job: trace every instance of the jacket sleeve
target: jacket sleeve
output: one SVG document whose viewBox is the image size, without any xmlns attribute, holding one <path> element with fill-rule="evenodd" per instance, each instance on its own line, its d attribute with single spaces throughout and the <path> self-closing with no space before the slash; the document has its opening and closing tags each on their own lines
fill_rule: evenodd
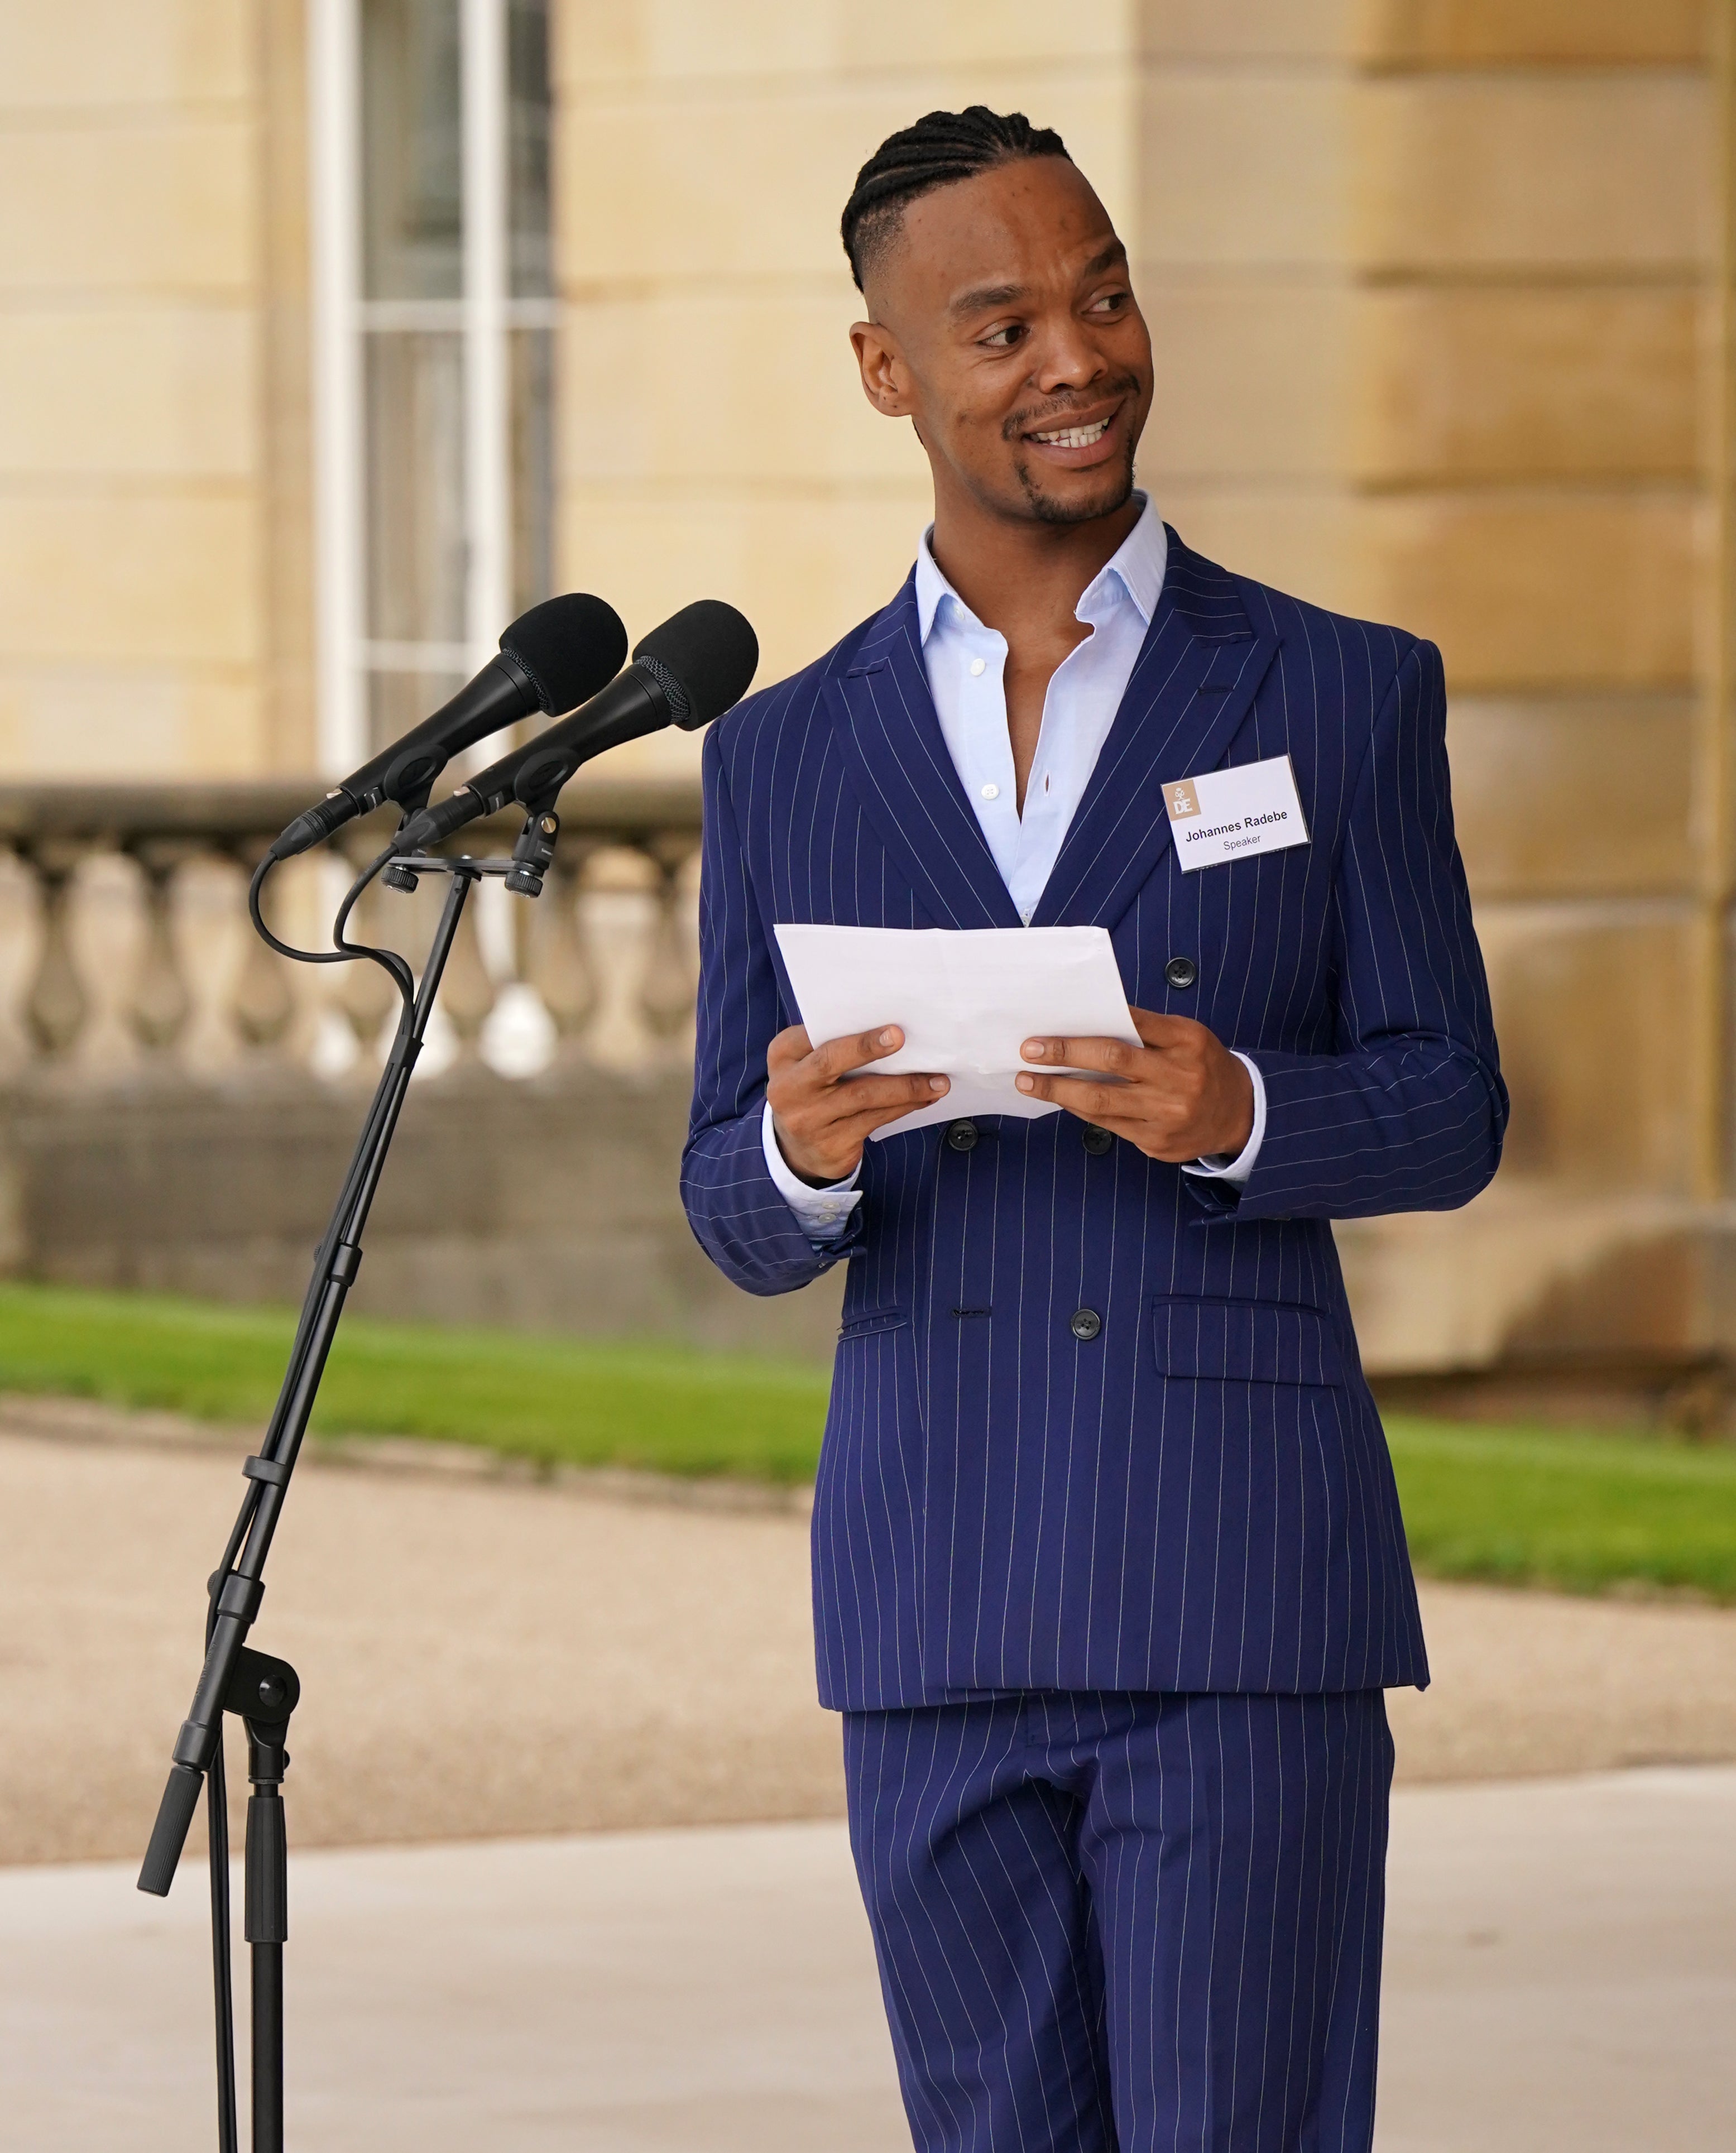
<svg viewBox="0 0 1736 2153">
<path fill-rule="evenodd" d="M 1264 1143 L 1240 1194 L 1216 1183 L 1189 1183 L 1208 1211 L 1245 1219 L 1281 1216 L 1345 1218 L 1461 1207 L 1487 1186 L 1499 1163 L 1508 1111 L 1484 968 L 1453 830 L 1445 738 L 1445 686 L 1439 651 L 1421 642 L 1406 654 L 1377 719 L 1347 819 L 1334 887 L 1336 1051 L 1323 1056 L 1251 1049 L 1266 1087 L 1267 1120 Z"/>
<path fill-rule="evenodd" d="M 751 1292 L 767 1296 L 803 1287 L 863 1244 L 861 1203 L 847 1233 L 817 1250 L 770 1176 L 761 1141 L 769 1042 L 794 1018 L 783 1002 L 768 937 L 731 802 L 719 739 L 714 727 L 703 748 L 704 817 L 695 1089 L 681 1176 L 683 1204 L 698 1242 L 726 1276 Z"/>
</svg>

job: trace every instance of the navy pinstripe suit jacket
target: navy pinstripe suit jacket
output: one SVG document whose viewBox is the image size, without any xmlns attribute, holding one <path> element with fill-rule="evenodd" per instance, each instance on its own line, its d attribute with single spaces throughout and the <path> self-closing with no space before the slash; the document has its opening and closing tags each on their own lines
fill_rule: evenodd
<svg viewBox="0 0 1736 2153">
<path fill-rule="evenodd" d="M 1031 924 L 1107 927 L 1133 1004 L 1196 1017 L 1260 1066 L 1269 1104 L 1264 1147 L 1244 1189 L 1194 1179 L 1120 1142 L 1094 1155 L 1073 1116 L 987 1118 L 969 1152 L 933 1127 L 867 1145 L 857 1219 L 839 1249 L 817 1254 L 768 1177 L 761 1146 L 768 1041 L 797 1015 L 771 931 L 778 921 L 945 929 L 1021 926 L 943 742 L 922 664 L 913 584 L 808 670 L 740 705 L 707 739 L 696 1088 L 682 1188 L 695 1234 L 728 1276 L 760 1295 L 799 1288 L 843 1254 L 850 1264 L 813 1519 L 813 1585 L 822 1701 L 847 1709 L 906 1707 L 1011 1687 L 1316 1692 L 1426 1682 L 1428 1667 L 1385 1438 L 1362 1372 L 1329 1220 L 1466 1203 L 1496 1168 L 1506 1112 L 1484 973 L 1452 826 L 1439 653 L 1405 633 L 1332 615 L 1224 572 L 1171 537 L 1163 593 L 1127 692 Z M 1184 874 L 1172 849 L 1163 781 L 1289 752 L 1312 842 Z M 1197 985 L 1172 990 L 1164 965 L 1179 954 L 1195 961 Z M 1092 1340 L 1069 1329 L 1081 1306 L 1102 1317 Z"/>
</svg>

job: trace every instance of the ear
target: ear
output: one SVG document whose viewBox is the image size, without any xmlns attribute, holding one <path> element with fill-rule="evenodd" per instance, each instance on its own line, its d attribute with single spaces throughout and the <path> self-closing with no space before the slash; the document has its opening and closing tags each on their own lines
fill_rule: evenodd
<svg viewBox="0 0 1736 2153">
<path fill-rule="evenodd" d="M 883 325 L 870 322 L 853 323 L 849 333 L 858 361 L 863 391 L 874 408 L 883 415 L 893 417 L 912 415 L 911 378 L 896 336 Z"/>
</svg>

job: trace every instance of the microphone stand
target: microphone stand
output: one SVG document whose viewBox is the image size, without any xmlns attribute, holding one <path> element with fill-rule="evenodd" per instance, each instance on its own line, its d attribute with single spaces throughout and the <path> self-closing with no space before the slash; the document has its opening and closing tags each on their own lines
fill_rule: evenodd
<svg viewBox="0 0 1736 2153">
<path fill-rule="evenodd" d="M 167 1896 L 203 1785 L 207 1792 L 221 2153 L 237 2153 L 229 1918 L 228 1837 L 222 1735 L 226 1712 L 246 1724 L 251 1791 L 247 1818 L 244 1936 L 251 1949 L 252 2153 L 281 2153 L 283 2145 L 283 1952 L 287 1937 L 287 1840 L 280 1789 L 289 1760 L 285 1738 L 301 1687 L 293 1667 L 246 1646 L 264 1594 L 263 1570 L 346 1300 L 361 1265 L 361 1239 L 467 898 L 483 876 L 513 877 L 519 861 L 417 856 L 395 859 L 389 847 L 354 884 L 338 917 L 333 938 L 340 956 L 372 956 L 392 970 L 404 997 L 403 1012 L 314 1268 L 279 1397 L 258 1453 L 242 1464 L 247 1490 L 219 1567 L 209 1580 L 206 1657 L 191 1709 L 174 1746 L 172 1764 L 137 1885 L 141 1892 Z M 401 957 L 344 941 L 344 923 L 363 889 L 390 862 L 392 886 L 414 888 L 416 873 L 445 873 L 451 883 L 417 987 Z M 257 925 L 275 948 L 316 962 L 339 958 L 288 949 L 266 929 L 257 903 L 269 861 L 257 873 L 250 898 Z"/>
</svg>

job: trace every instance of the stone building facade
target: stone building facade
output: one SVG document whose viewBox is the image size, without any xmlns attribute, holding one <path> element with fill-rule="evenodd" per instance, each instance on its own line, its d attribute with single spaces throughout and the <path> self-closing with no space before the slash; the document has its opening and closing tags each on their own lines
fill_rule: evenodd
<svg viewBox="0 0 1736 2153">
<path fill-rule="evenodd" d="M 635 632 L 702 591 L 738 602 L 760 627 L 767 679 L 796 666 L 884 599 L 906 568 L 925 511 L 925 468 L 912 440 L 867 410 L 844 341 L 855 307 L 835 227 L 855 167 L 882 135 L 934 104 L 1015 105 L 1061 129 L 1128 237 L 1157 346 L 1158 389 L 1142 478 L 1194 547 L 1312 599 L 1430 634 L 1446 654 L 1458 808 L 1515 1107 L 1507 1167 L 1468 1213 L 1360 1226 L 1341 1235 L 1372 1364 L 1410 1372 L 1601 1359 L 1688 1366 L 1736 1346 L 1731 1266 L 1732 0 L 1130 0 L 1080 12 L 995 0 L 549 0 L 554 581 L 606 591 Z M 332 458 L 319 191 L 331 46 L 374 0 L 0 1 L 0 776 L 236 776 L 307 771 L 334 752 L 320 565 Z M 679 773 L 690 743 L 645 743 L 639 768 Z"/>
</svg>

